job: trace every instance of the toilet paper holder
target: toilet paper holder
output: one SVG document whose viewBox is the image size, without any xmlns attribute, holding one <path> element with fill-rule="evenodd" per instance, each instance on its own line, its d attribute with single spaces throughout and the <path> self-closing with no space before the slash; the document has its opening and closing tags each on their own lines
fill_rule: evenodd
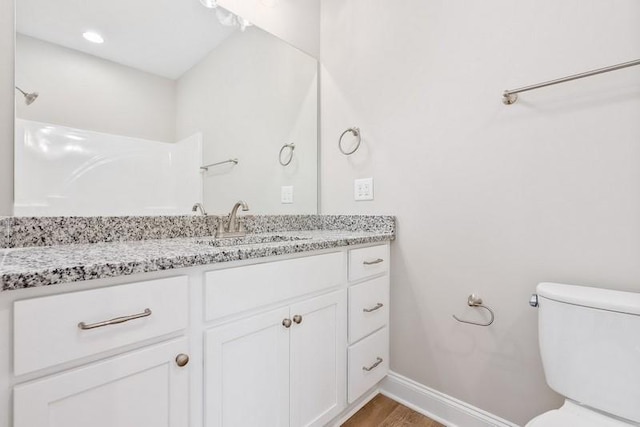
<svg viewBox="0 0 640 427">
<path fill-rule="evenodd" d="M 475 294 L 471 294 L 468 298 L 467 303 L 470 307 L 484 308 L 489 312 L 491 317 L 489 321 L 485 323 L 473 321 L 465 320 L 461 319 L 455 315 L 452 317 L 459 322 L 464 323 L 470 324 L 478 326 L 482 326 L 484 327 L 489 326 L 493 323 L 495 319 L 495 315 L 492 309 L 487 306 L 483 304 L 482 298 Z"/>
</svg>

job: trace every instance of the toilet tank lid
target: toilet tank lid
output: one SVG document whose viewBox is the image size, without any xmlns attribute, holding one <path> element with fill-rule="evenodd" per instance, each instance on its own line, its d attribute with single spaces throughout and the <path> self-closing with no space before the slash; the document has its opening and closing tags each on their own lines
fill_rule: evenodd
<svg viewBox="0 0 640 427">
<path fill-rule="evenodd" d="M 560 302 L 593 308 L 635 315 L 640 315 L 640 293 L 629 292 L 574 285 L 544 282 L 537 285 L 537 294 L 541 297 Z"/>
</svg>

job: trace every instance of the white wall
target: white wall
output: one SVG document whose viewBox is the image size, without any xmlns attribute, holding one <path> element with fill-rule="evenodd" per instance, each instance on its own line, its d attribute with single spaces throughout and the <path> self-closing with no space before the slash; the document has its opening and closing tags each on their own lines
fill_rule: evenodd
<svg viewBox="0 0 640 427">
<path fill-rule="evenodd" d="M 14 49 L 14 2 L 7 0 L 0 0 L 0 215 L 12 215 L 13 209 L 13 130 L 14 104 L 13 99 L 14 87 L 14 69 L 13 65 Z"/>
<path fill-rule="evenodd" d="M 175 81 L 138 70 L 90 55 L 37 39 L 18 34 L 16 38 L 16 84 L 27 92 L 36 91 L 41 95 L 36 101 L 28 106 L 18 97 L 16 104 L 17 117 L 30 120 L 113 134 L 175 143 Z"/>
<path fill-rule="evenodd" d="M 320 55 L 320 0 L 218 0 L 221 6 L 241 16 L 253 23 L 308 53 L 316 58 Z"/>
<path fill-rule="evenodd" d="M 640 69 L 634 68 L 525 94 L 515 106 L 501 104 L 502 90 L 640 58 L 640 3 L 635 0 L 550 1 L 542 0 L 507 1 L 409 0 L 394 2 L 376 0 L 322 0 L 322 136 L 321 201 L 324 213 L 385 213 L 397 215 L 399 235 L 393 246 L 392 305 L 392 369 L 421 383 L 522 425 L 536 414 L 559 405 L 562 400 L 545 385 L 537 344 L 537 312 L 526 304 L 538 281 L 555 281 L 640 291 Z M 479 293 L 496 312 L 496 323 L 488 329 L 459 324 L 450 315 L 471 316 L 477 313 L 465 306 L 468 294 Z M 364 142 L 359 152 L 348 158 L 339 153 L 335 142 L 342 131 L 353 125 L 361 126 Z M 376 201 L 353 202 L 353 178 L 374 176 Z"/>
<path fill-rule="evenodd" d="M 199 132 L 203 133 L 203 163 L 207 164 L 234 158 L 240 159 L 238 165 L 225 165 L 212 168 L 203 176 L 205 209 L 209 212 L 221 214 L 227 213 L 238 199 L 246 200 L 252 211 L 264 214 L 290 213 L 317 213 L 317 64 L 316 60 L 260 29 L 252 27 L 243 32 L 236 32 L 178 80 L 177 91 L 177 130 L 180 138 Z M 296 143 L 293 161 L 287 168 L 278 163 L 278 153 L 284 143 Z M 294 204 L 280 204 L 280 192 L 283 185 L 294 186 Z"/>
</svg>

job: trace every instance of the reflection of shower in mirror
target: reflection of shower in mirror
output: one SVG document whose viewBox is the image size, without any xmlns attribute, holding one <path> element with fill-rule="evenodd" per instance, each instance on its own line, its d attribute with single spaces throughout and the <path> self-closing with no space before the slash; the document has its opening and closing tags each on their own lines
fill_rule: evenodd
<svg viewBox="0 0 640 427">
<path fill-rule="evenodd" d="M 36 100 L 39 95 L 37 92 L 27 93 L 18 87 L 16 85 L 15 88 L 16 89 L 25 97 L 25 101 L 26 105 L 30 105 L 31 104 Z"/>
</svg>

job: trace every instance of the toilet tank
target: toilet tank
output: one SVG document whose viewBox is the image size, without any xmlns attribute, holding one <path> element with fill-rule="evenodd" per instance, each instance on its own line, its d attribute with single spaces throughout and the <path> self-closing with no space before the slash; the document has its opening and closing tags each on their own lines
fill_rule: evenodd
<svg viewBox="0 0 640 427">
<path fill-rule="evenodd" d="M 640 294 L 587 287 L 550 283 L 540 283 L 537 288 L 539 308 L 539 345 L 547 383 L 555 391 L 581 404 L 636 422 L 640 422 Z"/>
</svg>

